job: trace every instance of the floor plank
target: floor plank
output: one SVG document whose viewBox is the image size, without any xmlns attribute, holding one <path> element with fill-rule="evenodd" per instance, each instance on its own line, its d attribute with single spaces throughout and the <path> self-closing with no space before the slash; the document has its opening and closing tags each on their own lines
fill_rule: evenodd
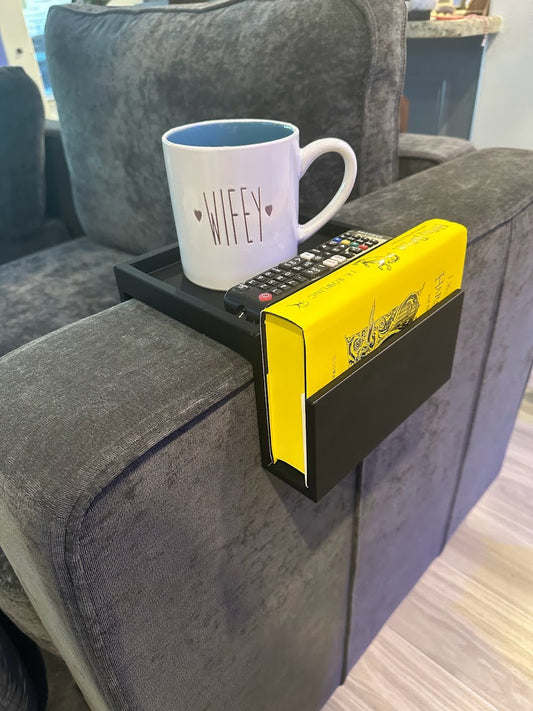
<svg viewBox="0 0 533 711">
<path fill-rule="evenodd" d="M 533 529 L 525 527 L 505 517 L 495 510 L 487 510 L 480 503 L 467 517 L 452 538 L 440 558 L 446 563 L 499 595 L 510 603 L 520 608 L 529 615 L 533 615 Z"/>
<path fill-rule="evenodd" d="M 437 559 L 390 619 L 388 625 L 445 670 L 501 711 L 533 710 L 533 618 L 488 589 L 442 561 Z"/>
<path fill-rule="evenodd" d="M 380 633 L 354 668 L 343 687 L 339 688 L 322 711 L 429 711 L 497 711 L 492 705 L 485 701 L 432 661 L 391 629 L 386 627 Z"/>
<path fill-rule="evenodd" d="M 506 458 L 505 471 L 495 481 L 488 492 L 478 504 L 483 510 L 497 514 L 507 520 L 533 531 L 533 476 L 531 470 L 531 466 L 524 463 L 523 456 L 517 456 L 513 453 Z M 533 459 L 533 436 L 524 440 L 531 443 L 530 455 Z M 515 447 L 520 438 L 514 437 Z"/>
</svg>

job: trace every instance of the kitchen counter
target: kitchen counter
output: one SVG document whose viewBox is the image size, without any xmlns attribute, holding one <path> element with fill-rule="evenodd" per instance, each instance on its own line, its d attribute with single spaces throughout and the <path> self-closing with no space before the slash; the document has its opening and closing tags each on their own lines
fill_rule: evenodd
<svg viewBox="0 0 533 711">
<path fill-rule="evenodd" d="M 463 37 L 482 36 L 489 34 L 495 34 L 501 31 L 503 22 L 502 17 L 498 16 L 465 16 L 465 19 L 449 20 L 438 20 L 434 19 L 427 21 L 413 21 L 407 22 L 407 39 L 459 38 Z"/>
</svg>

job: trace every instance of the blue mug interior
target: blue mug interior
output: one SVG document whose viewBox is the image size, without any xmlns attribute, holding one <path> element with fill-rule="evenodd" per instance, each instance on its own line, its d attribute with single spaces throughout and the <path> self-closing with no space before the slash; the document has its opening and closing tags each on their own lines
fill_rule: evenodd
<svg viewBox="0 0 533 711">
<path fill-rule="evenodd" d="M 177 129 L 167 136 L 167 140 L 178 145 L 197 147 L 235 147 L 270 142 L 285 138 L 294 134 L 294 129 L 289 125 L 265 121 L 227 121 L 193 125 Z"/>
</svg>

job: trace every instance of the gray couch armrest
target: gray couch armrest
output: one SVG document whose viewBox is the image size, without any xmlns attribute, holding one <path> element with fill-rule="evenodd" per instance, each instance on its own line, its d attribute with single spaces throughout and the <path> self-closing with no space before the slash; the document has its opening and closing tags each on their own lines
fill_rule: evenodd
<svg viewBox="0 0 533 711">
<path fill-rule="evenodd" d="M 459 138 L 444 136 L 438 136 L 408 133 L 400 133 L 398 150 L 399 158 L 399 180 L 408 176 L 428 169 L 442 163 L 452 160 L 475 150 L 473 144 L 466 140 Z"/>
<path fill-rule="evenodd" d="M 0 543 L 58 651 L 62 654 L 92 708 L 112 711 L 246 708 L 288 711 L 297 707 L 318 711 L 341 680 L 355 499 L 355 476 L 350 476 L 318 507 L 264 471 L 261 466 L 251 368 L 240 356 L 141 303 L 130 301 L 41 338 L 1 358 L 2 408 L 0 416 Z"/>
</svg>

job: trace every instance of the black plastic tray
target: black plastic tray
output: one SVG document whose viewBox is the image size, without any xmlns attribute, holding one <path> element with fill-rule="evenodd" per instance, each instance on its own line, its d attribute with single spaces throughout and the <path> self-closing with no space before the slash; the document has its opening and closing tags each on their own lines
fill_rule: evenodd
<svg viewBox="0 0 533 711">
<path fill-rule="evenodd" d="M 224 310 L 223 293 L 197 287 L 183 276 L 177 245 L 156 250 L 114 266 L 121 299 L 135 298 L 199 331 L 238 352 L 253 365 L 259 432 L 263 466 L 314 501 L 318 501 L 414 411 L 448 380 L 451 374 L 464 293 L 459 289 L 382 345 L 309 399 L 306 406 L 308 471 L 306 487 L 302 473 L 282 462 L 273 463 L 270 455 L 259 325 L 240 319 Z M 309 249 L 354 226 L 332 221 L 304 245 Z"/>
</svg>

